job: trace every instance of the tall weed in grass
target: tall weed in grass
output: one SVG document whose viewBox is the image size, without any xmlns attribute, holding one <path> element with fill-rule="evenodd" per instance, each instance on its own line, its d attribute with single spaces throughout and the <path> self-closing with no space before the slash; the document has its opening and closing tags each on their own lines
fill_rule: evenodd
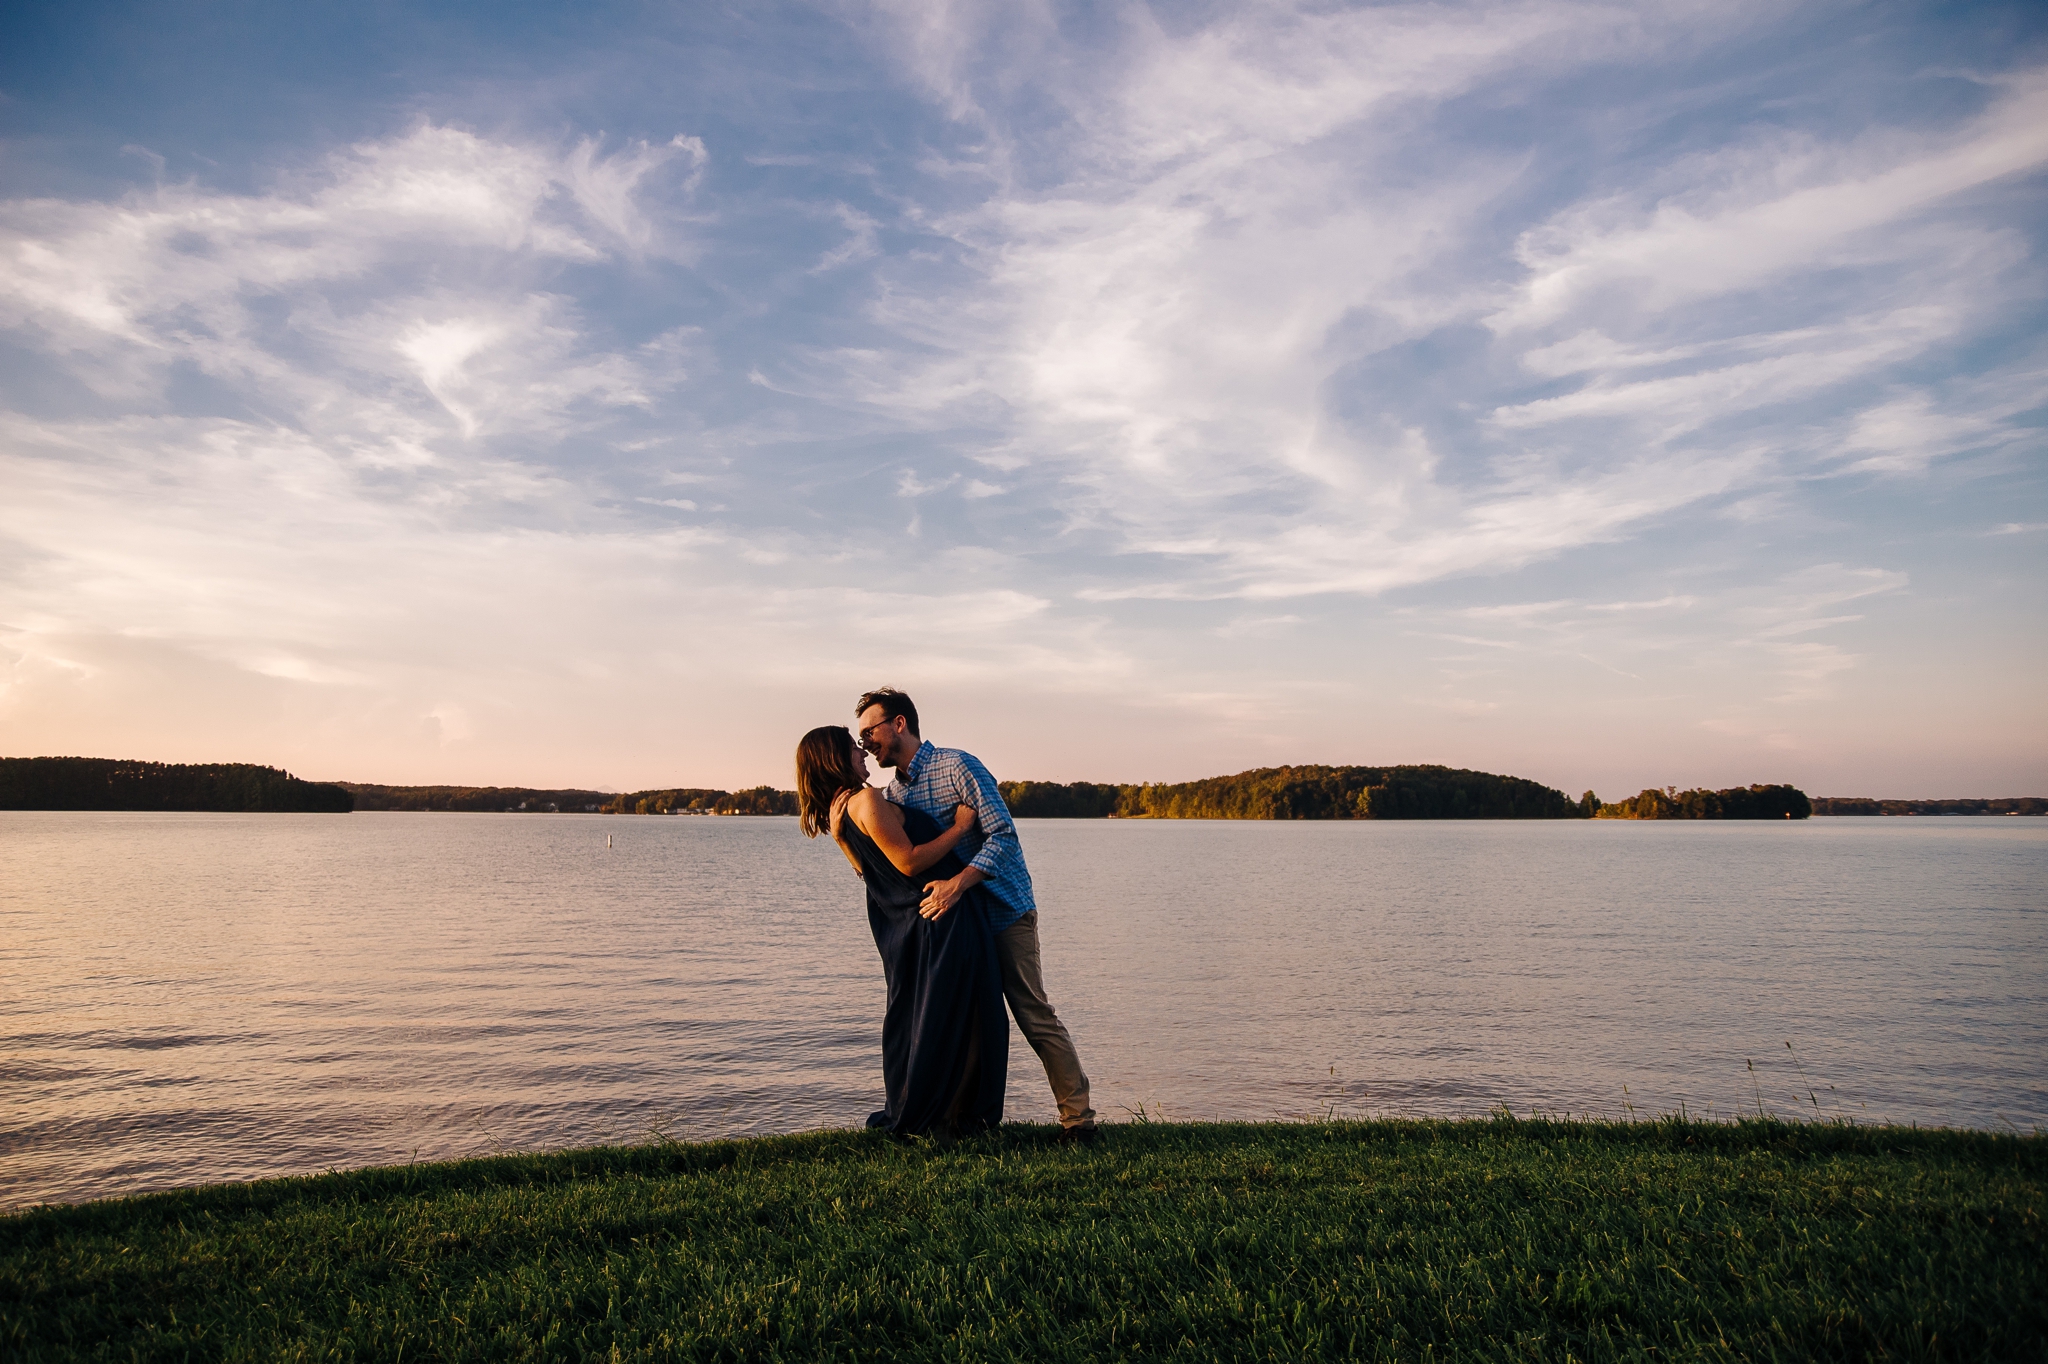
<svg viewBox="0 0 2048 1364">
<path fill-rule="evenodd" d="M 1106 1358 L 2041 1359 L 2048 1336 L 2048 1247 L 2043 1247 L 2043 1137 L 1822 1124 L 1492 1121 L 1118 1126 L 1091 1148 L 1056 1147 L 1042 1129 L 1012 1128 L 942 1149 L 851 1133 L 517 1156 L 234 1186 L 27 1213 L 0 1221 L 0 1356 L 21 1361 L 88 1359 L 1101 1359 Z"/>
</svg>

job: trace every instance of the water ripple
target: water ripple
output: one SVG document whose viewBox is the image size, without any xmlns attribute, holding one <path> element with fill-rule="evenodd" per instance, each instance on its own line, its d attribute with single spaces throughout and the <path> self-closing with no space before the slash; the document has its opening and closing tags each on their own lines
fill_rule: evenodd
<svg viewBox="0 0 2048 1364">
<path fill-rule="evenodd" d="M 790 820 L 376 814 L 341 817 L 0 813 L 0 1209 L 228 1179 L 601 1142 L 749 1134 L 858 1124 L 879 1101 L 880 978 L 856 883 L 831 847 L 801 839 Z M 1236 1118 L 1482 1113 L 1493 1107 L 1602 1115 L 1755 1111 L 1992 1127 L 2048 1123 L 2048 821 L 1892 820 L 1787 825 L 1026 823 L 1022 834 L 1042 896 L 1047 981 L 1082 1050 L 1104 1117 Z M 1053 1109 L 1034 1056 L 1013 1038 L 1009 1114 L 1049 1122 Z"/>
</svg>

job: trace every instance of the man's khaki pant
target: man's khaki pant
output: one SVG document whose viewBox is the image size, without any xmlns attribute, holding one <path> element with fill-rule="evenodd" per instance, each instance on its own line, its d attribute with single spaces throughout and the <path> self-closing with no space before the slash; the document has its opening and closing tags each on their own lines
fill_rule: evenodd
<svg viewBox="0 0 2048 1364">
<path fill-rule="evenodd" d="M 1069 1035 L 1047 998 L 1042 979 L 1040 944 L 1037 929 L 1038 914 L 1034 909 L 996 936 L 1005 997 L 1023 1035 L 1043 1064 L 1065 1128 L 1094 1124 L 1095 1114 L 1090 1105 L 1089 1083 Z"/>
</svg>

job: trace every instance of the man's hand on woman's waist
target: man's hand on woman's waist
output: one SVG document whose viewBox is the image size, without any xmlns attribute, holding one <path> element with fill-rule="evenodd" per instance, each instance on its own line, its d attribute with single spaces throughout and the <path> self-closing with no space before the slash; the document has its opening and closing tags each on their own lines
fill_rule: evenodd
<svg viewBox="0 0 2048 1364">
<path fill-rule="evenodd" d="M 984 874 L 977 868 L 969 866 L 952 878 L 926 883 L 924 898 L 919 907 L 919 914 L 929 920 L 937 920 L 957 904 L 967 891 L 984 880 Z"/>
</svg>

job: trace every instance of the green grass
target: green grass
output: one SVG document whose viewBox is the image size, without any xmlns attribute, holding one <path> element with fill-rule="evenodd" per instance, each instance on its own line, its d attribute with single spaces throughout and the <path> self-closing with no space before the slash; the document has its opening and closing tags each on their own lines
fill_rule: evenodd
<svg viewBox="0 0 2048 1364">
<path fill-rule="evenodd" d="M 0 1220 L 0 1357 L 7 1359 L 874 1359 L 1327 1358 L 2043 1359 L 2048 1329 L 2043 1183 L 2048 1141 L 2036 1136 L 1757 1122 L 1602 1124 L 1496 1121 L 1116 1126 L 1092 1150 L 1053 1146 L 1043 1129 L 1015 1128 L 942 1149 L 847 1133 L 510 1157 L 221 1187 L 25 1213 Z"/>
</svg>

